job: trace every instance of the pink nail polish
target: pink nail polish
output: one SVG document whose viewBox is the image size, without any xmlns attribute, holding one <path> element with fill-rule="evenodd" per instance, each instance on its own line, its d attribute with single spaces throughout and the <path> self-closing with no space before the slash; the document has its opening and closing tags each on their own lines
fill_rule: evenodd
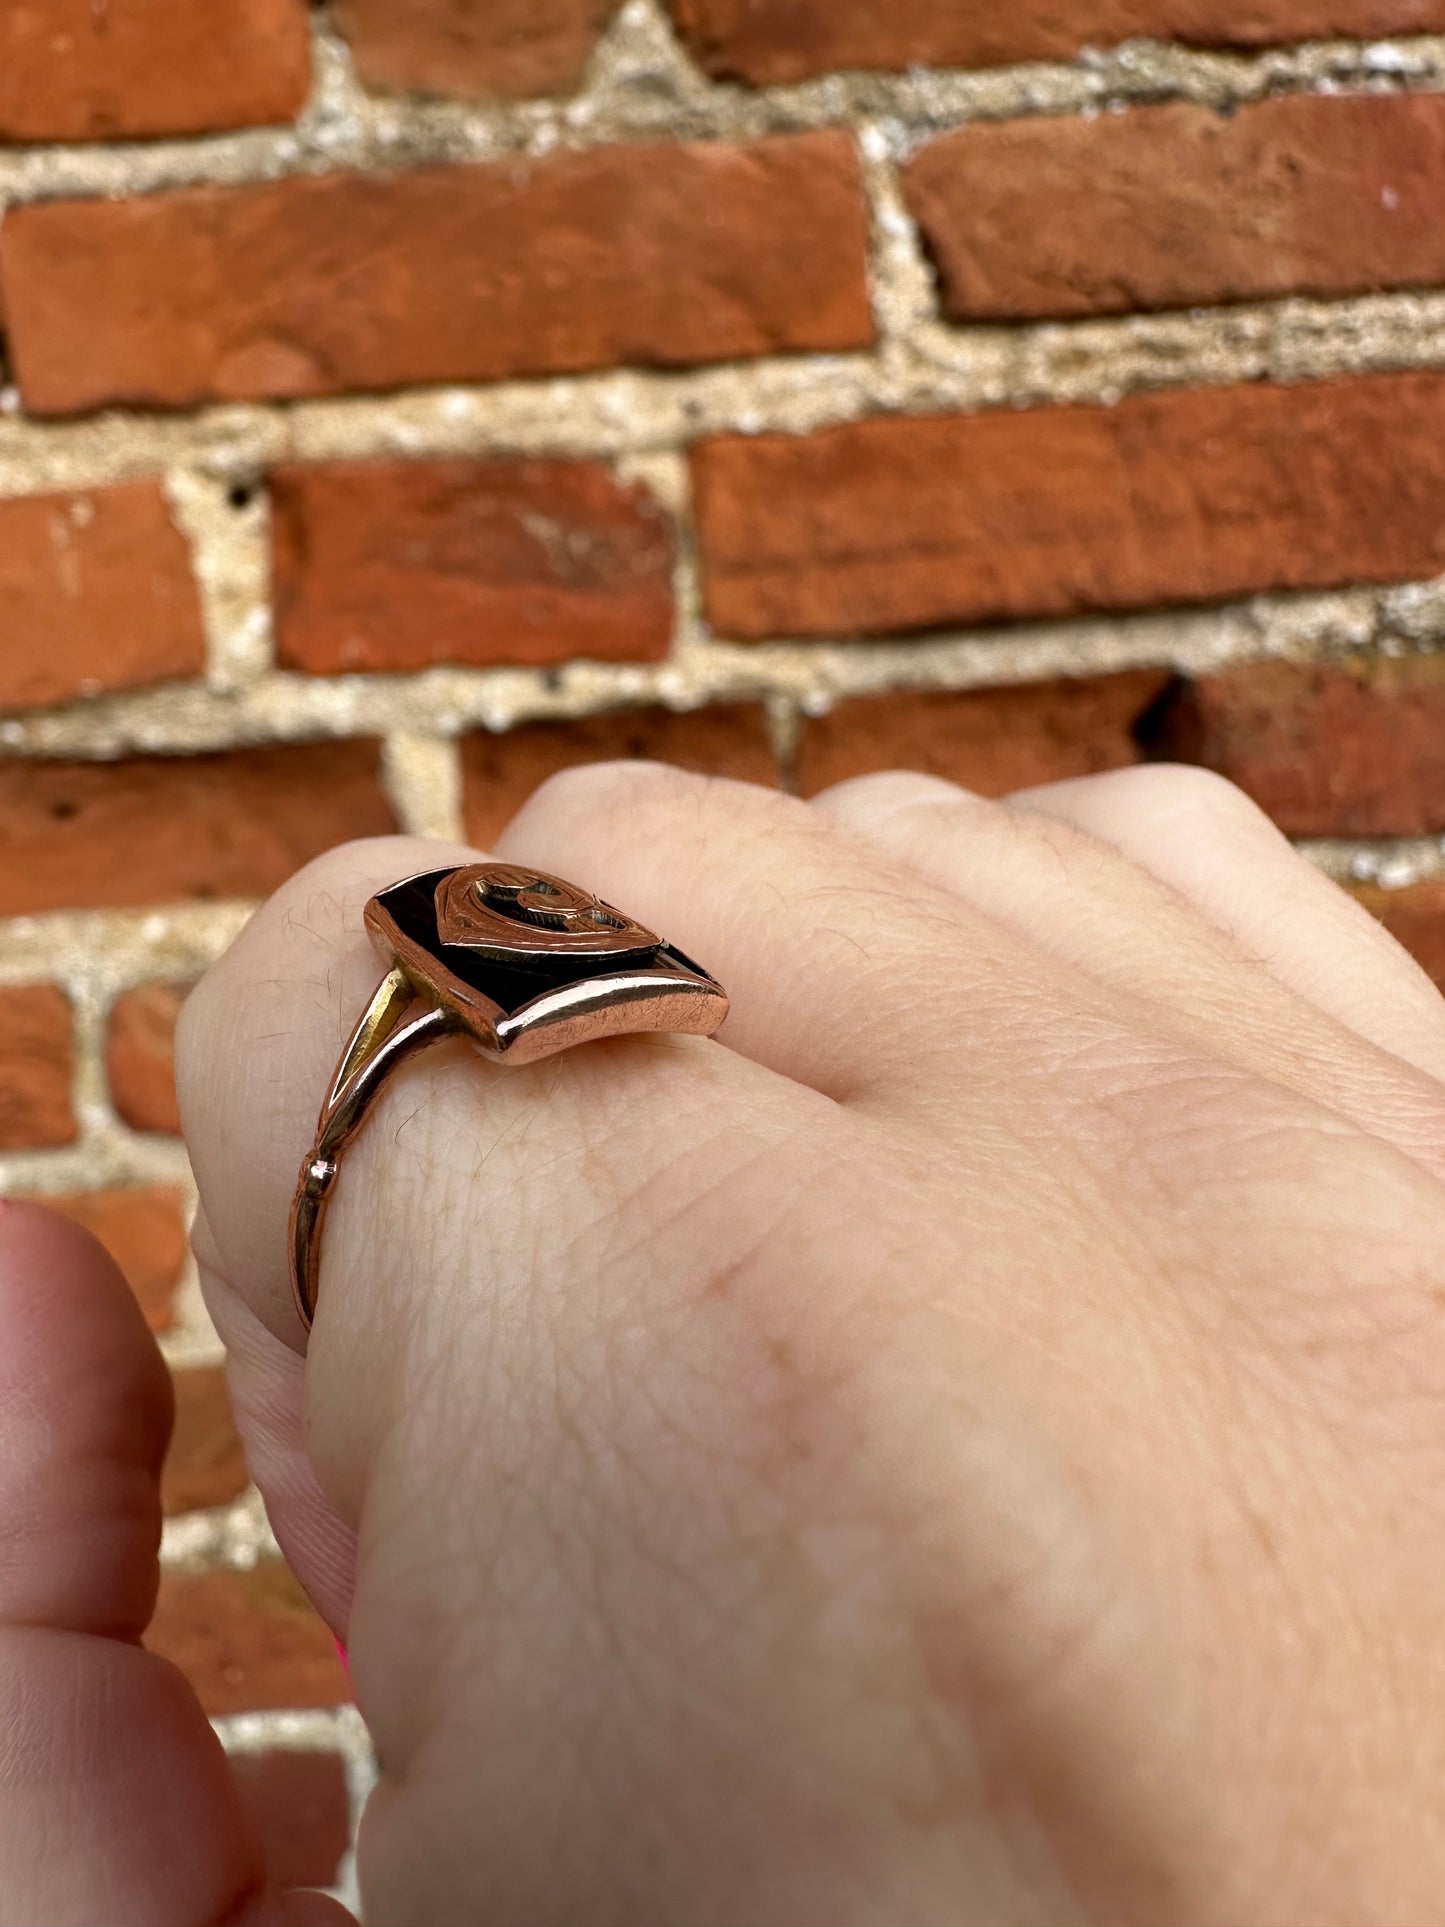
<svg viewBox="0 0 1445 1927">
<path fill-rule="evenodd" d="M 333 1642 L 340 1663 L 349 1681 L 350 1677 L 348 1653 L 347 1648 L 337 1636 L 332 1634 Z"/>
</svg>

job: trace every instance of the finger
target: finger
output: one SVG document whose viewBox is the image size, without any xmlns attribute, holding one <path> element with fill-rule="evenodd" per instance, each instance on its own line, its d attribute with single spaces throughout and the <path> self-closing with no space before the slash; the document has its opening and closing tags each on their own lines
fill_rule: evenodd
<svg viewBox="0 0 1445 1927">
<path fill-rule="evenodd" d="M 242 1294 L 267 1327 L 296 1353 L 305 1351 L 304 1335 L 292 1304 L 284 1229 L 300 1160 L 313 1138 L 321 1103 L 351 1029 L 375 991 L 383 968 L 363 928 L 362 909 L 374 891 L 410 873 L 476 859 L 476 853 L 456 844 L 411 838 L 383 838 L 346 845 L 302 870 L 254 915 L 231 948 L 195 989 L 181 1012 L 176 1041 L 177 1086 L 184 1134 L 198 1183 L 214 1268 Z"/>
<path fill-rule="evenodd" d="M 667 931 L 685 952 L 702 958 L 727 986 L 733 1003 L 720 1038 L 734 1050 L 840 1101 L 914 1083 L 918 1065 L 955 1046 L 939 1028 L 933 989 L 945 978 L 952 990 L 992 1005 L 1009 990 L 1020 996 L 1025 960 L 1021 945 L 988 917 L 959 917 L 956 902 L 885 861 L 856 839 L 840 840 L 819 810 L 777 792 L 643 763 L 581 766 L 548 780 L 519 812 L 498 841 L 498 855 L 577 875 L 589 888 Z M 973 1041 L 963 1066 L 985 1084 L 1003 1064 L 987 1061 L 986 1033 Z"/>
<path fill-rule="evenodd" d="M 1164 880 L 1060 814 L 981 799 L 942 779 L 891 771 L 844 783 L 814 799 L 811 807 L 867 839 L 894 861 L 1004 923 L 1027 943 L 1102 983 L 1135 1008 L 1148 1004 L 1157 1027 L 1310 1097 L 1381 1133 L 1434 1171 L 1445 1161 L 1445 1107 L 1436 1081 L 1419 1073 L 1430 1065 L 1431 1010 L 1420 1011 L 1424 1043 L 1409 1027 L 1371 1035 L 1347 1024 L 1351 1004 L 1310 1002 L 1249 940 L 1264 929 L 1226 930 Z M 1356 946 L 1378 960 L 1380 944 L 1370 929 L 1320 916 L 1332 886 L 1307 878 L 1296 904 L 1295 945 L 1318 950 L 1322 975 L 1363 973 Z M 1305 863 L 1294 851 L 1266 842 L 1264 857 L 1240 855 L 1243 870 L 1258 860 L 1269 865 L 1260 892 Z M 1415 988 L 1413 968 L 1386 954 L 1391 979 Z M 1383 1038 L 1413 1045 L 1403 1062 Z"/>
<path fill-rule="evenodd" d="M 171 1392 L 165 1367 L 128 1290 L 116 1279 L 114 1264 L 88 1235 L 32 1205 L 13 1202 L 0 1206 L 0 1512 L 5 1526 L 0 1564 L 0 1622 L 131 1640 L 141 1635 L 154 1607 L 160 1520 L 157 1480 L 171 1425 Z"/>
<path fill-rule="evenodd" d="M 284 1239 L 291 1192 L 301 1156 L 311 1141 L 322 1097 L 352 1024 L 374 991 L 382 967 L 364 932 L 360 910 L 375 889 L 406 874 L 475 856 L 464 846 L 424 839 L 392 838 L 349 846 L 305 870 L 252 920 L 225 961 L 198 986 L 182 1013 L 176 1045 L 177 1080 L 188 1150 L 201 1188 L 201 1204 L 192 1233 L 201 1288 L 226 1352 L 228 1390 L 247 1461 L 278 1543 L 312 1602 L 335 1634 L 346 1640 L 355 1569 L 355 1536 L 320 1488 L 305 1444 L 303 1333 L 292 1303 Z"/>
<path fill-rule="evenodd" d="M 1010 808 L 1066 822 L 1116 849 L 1164 882 L 1264 964 L 1275 977 L 1358 1033 L 1437 1078 L 1445 1079 L 1445 1001 L 1425 973 L 1367 911 L 1297 853 L 1265 814 L 1242 791 L 1210 772 L 1160 764 L 1040 787 L 1007 798 Z"/>
<path fill-rule="evenodd" d="M 192 1235 L 204 1300 L 225 1349 L 228 1392 L 251 1476 L 263 1496 L 272 1529 L 283 1552 L 317 1610 L 344 1644 L 355 1577 L 356 1541 L 354 1532 L 339 1518 L 320 1487 L 306 1449 L 304 1433 L 304 1358 L 267 1328 L 223 1272 L 213 1234 L 200 1211 Z"/>
<path fill-rule="evenodd" d="M 355 1514 L 340 1517 L 332 1500 L 357 1486 L 345 1447 L 334 1450 L 321 1486 L 302 1411 L 304 1337 L 291 1300 L 285 1226 L 295 1176 L 344 1041 L 383 969 L 363 933 L 362 907 L 376 890 L 411 872 L 476 856 L 455 846 L 388 838 L 335 850 L 279 891 L 188 999 L 177 1041 L 178 1082 L 187 1141 L 202 1201 L 196 1242 L 207 1296 L 227 1345 L 238 1420 L 277 1536 L 308 1592 L 337 1631 L 345 1629 L 353 1576 Z M 397 1071 L 343 1163 L 325 1223 L 317 1334 L 339 1299 L 375 1319 L 387 1338 L 450 1311 L 432 1292 L 427 1266 L 441 1230 L 471 1224 L 482 1207 L 513 1209 L 518 1191 L 588 1151 L 604 1108 L 586 1098 L 587 1076 L 561 1074 L 558 1061 L 517 1069 L 486 1065 L 462 1045 L 439 1045 Z M 652 1038 L 591 1047 L 568 1058 L 607 1051 L 606 1111 L 615 1121 L 609 1150 L 627 1170 L 633 1144 L 659 1163 L 713 1134 L 708 1103 L 759 1102 L 767 1074 L 700 1039 Z M 503 1266 L 507 1240 L 492 1231 L 486 1247 Z M 483 1266 L 475 1283 L 480 1294 L 495 1284 Z"/>
<path fill-rule="evenodd" d="M 34 1206 L 11 1204 L 0 1210 L 0 1923 L 8 1927 L 160 1927 L 173 1922 L 336 1923 L 348 1917 L 325 1898 L 267 1899 L 261 1861 L 217 1740 L 193 1695 L 172 1666 L 137 1643 L 154 1603 L 160 1526 L 158 1473 L 171 1422 L 167 1372 L 115 1264 L 84 1231 Z"/>
</svg>

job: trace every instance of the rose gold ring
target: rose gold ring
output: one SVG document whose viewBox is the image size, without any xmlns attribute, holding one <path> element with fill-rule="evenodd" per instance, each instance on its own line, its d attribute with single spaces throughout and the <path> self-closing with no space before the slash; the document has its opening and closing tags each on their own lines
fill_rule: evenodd
<svg viewBox="0 0 1445 1927">
<path fill-rule="evenodd" d="M 343 1150 L 360 1128 L 390 1072 L 427 1044 L 449 1036 L 463 1036 L 486 1058 L 515 1064 L 536 1061 L 587 1041 L 648 1030 L 711 1035 L 727 1016 L 728 996 L 711 976 L 649 930 L 583 889 L 525 866 L 492 863 L 437 870 L 404 879 L 373 897 L 364 908 L 365 925 L 388 970 L 346 1044 L 321 1111 L 314 1144 L 302 1164 L 288 1223 L 291 1279 L 298 1314 L 309 1332 L 317 1303 L 321 1229 Z"/>
</svg>

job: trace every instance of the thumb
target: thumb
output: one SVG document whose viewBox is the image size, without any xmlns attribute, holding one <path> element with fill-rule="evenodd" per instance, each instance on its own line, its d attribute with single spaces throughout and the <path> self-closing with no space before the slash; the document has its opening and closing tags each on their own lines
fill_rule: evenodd
<svg viewBox="0 0 1445 1927">
<path fill-rule="evenodd" d="M 223 1920 L 235 1927 L 332 1927 L 350 1917 L 323 1895 L 265 1896 L 263 1867 L 220 1746 L 192 1692 L 174 1667 L 139 1643 L 155 1600 L 160 1523 L 158 1475 L 172 1420 L 169 1382 L 161 1357 L 117 1268 L 88 1233 L 34 1205 L 0 1204 L 0 1927 L 149 1927 Z"/>
</svg>

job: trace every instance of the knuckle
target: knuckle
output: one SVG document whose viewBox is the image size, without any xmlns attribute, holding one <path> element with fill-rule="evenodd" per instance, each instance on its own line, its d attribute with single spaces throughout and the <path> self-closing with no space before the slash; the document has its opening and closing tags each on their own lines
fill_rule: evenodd
<svg viewBox="0 0 1445 1927">
<path fill-rule="evenodd" d="M 667 764 L 640 759 L 581 763 L 556 771 L 542 782 L 518 817 L 556 813 L 568 816 L 628 806 L 664 805 L 705 785 L 706 779 Z"/>
<path fill-rule="evenodd" d="M 1120 770 L 1098 780 L 1108 783 L 1132 805 L 1148 810 L 1151 814 L 1199 821 L 1265 824 L 1269 821 L 1253 800 L 1231 780 L 1208 767 L 1181 763 L 1156 763 Z"/>
<path fill-rule="evenodd" d="M 542 854 L 589 846 L 614 861 L 622 844 L 652 862 L 683 861 L 724 841 L 730 846 L 751 834 L 775 832 L 779 815 L 793 811 L 800 826 L 819 822 L 806 805 L 785 794 L 718 775 L 706 775 L 658 762 L 641 760 L 578 764 L 549 776 L 512 820 L 499 847 L 541 862 Z"/>
<path fill-rule="evenodd" d="M 972 793 L 942 777 L 896 767 L 848 778 L 818 793 L 812 800 L 817 808 L 846 820 L 868 821 L 941 806 L 961 807 L 979 801 Z"/>
</svg>

